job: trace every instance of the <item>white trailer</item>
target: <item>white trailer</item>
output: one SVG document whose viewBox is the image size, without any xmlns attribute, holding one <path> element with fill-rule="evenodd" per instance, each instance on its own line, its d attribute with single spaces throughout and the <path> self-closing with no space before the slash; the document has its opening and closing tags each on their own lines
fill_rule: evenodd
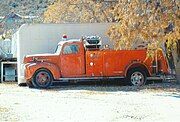
<svg viewBox="0 0 180 122">
<path fill-rule="evenodd" d="M 113 43 L 109 41 L 109 38 L 106 33 L 108 29 L 108 27 L 113 24 L 111 23 L 91 23 L 87 24 L 26 24 L 20 27 L 20 28 L 14 35 L 12 40 L 17 41 L 17 51 L 18 71 L 18 85 L 22 85 L 26 83 L 24 78 L 23 65 L 23 60 L 24 56 L 31 54 L 44 53 L 52 53 L 55 51 L 57 43 L 61 40 L 61 36 L 64 34 L 68 35 L 68 39 L 73 38 L 79 38 L 83 35 L 97 35 L 101 37 L 102 39 L 102 45 L 106 44 L 110 45 L 111 49 L 113 47 Z"/>
</svg>

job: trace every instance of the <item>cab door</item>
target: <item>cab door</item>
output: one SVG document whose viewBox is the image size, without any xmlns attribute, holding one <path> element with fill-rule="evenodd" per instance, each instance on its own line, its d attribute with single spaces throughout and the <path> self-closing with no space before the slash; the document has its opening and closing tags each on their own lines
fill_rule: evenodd
<svg viewBox="0 0 180 122">
<path fill-rule="evenodd" d="M 67 44 L 63 47 L 61 55 L 61 76 L 64 77 L 74 77 L 79 76 L 85 73 L 84 59 L 84 55 L 82 50 L 81 52 L 81 45 L 70 43 L 71 44 Z"/>
</svg>

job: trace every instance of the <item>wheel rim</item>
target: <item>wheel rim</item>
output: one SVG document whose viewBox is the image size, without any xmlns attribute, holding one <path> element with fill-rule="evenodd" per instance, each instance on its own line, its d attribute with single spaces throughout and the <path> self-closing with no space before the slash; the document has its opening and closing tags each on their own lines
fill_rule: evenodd
<svg viewBox="0 0 180 122">
<path fill-rule="evenodd" d="M 144 82 L 144 75 L 140 72 L 134 72 L 131 76 L 131 83 L 136 86 L 142 85 Z"/>
<path fill-rule="evenodd" d="M 36 81 L 39 86 L 43 87 L 47 85 L 50 81 L 50 77 L 48 73 L 46 72 L 39 72 L 36 77 Z"/>
</svg>

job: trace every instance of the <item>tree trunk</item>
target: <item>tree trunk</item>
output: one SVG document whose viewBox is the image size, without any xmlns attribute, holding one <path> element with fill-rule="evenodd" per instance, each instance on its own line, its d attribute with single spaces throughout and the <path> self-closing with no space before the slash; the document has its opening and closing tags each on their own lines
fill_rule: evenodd
<svg viewBox="0 0 180 122">
<path fill-rule="evenodd" d="M 177 61 L 176 69 L 176 73 L 177 83 L 180 84 L 180 60 L 178 63 Z"/>
<path fill-rule="evenodd" d="M 176 47 L 177 46 L 176 50 L 177 48 L 176 52 L 177 56 L 176 54 L 176 62 L 174 63 L 176 63 L 175 67 L 176 75 L 177 83 L 180 84 L 180 40 L 178 40 L 177 43 Z"/>
</svg>

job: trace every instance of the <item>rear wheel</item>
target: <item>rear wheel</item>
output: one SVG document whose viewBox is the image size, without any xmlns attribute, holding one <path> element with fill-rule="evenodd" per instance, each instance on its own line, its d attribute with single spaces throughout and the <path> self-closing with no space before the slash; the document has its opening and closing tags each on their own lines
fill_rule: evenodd
<svg viewBox="0 0 180 122">
<path fill-rule="evenodd" d="M 53 77 L 52 76 L 51 72 L 47 71 L 49 70 L 43 69 L 39 69 L 41 70 L 37 70 L 34 75 L 32 79 L 32 83 L 34 87 L 35 86 L 37 88 L 48 89 L 52 84 Z"/>
<path fill-rule="evenodd" d="M 144 85 L 146 82 L 146 77 L 147 77 L 145 72 L 141 69 L 137 68 L 133 68 L 135 69 L 131 69 L 128 73 L 128 77 L 127 78 L 130 85 L 139 86 Z"/>
</svg>

